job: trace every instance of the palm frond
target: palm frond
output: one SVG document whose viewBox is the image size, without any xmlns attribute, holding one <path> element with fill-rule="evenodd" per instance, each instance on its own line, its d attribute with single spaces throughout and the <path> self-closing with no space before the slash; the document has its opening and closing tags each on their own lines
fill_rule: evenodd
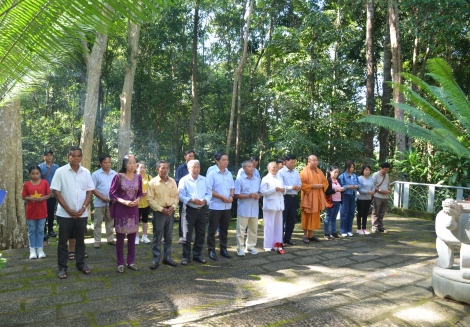
<svg viewBox="0 0 470 327">
<path fill-rule="evenodd" d="M 14 83 L 25 77 L 28 73 L 36 71 L 37 67 L 36 62 L 39 58 L 50 61 L 58 60 L 69 56 L 72 51 L 80 47 L 79 40 L 83 37 L 84 31 L 92 29 L 102 33 L 108 33 L 117 14 L 136 22 L 142 22 L 151 19 L 151 13 L 160 10 L 165 0 L 112 0 L 100 1 L 78 0 L 71 1 L 55 0 L 23 0 L 21 1 L 0 1 L 0 100 L 5 95 L 5 91 L 11 88 Z"/>
</svg>

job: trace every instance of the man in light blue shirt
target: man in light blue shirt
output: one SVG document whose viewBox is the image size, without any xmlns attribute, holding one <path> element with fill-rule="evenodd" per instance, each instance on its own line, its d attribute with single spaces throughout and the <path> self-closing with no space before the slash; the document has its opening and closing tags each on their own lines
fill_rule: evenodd
<svg viewBox="0 0 470 327">
<path fill-rule="evenodd" d="M 257 241 L 257 236 L 258 218 L 260 193 L 259 195 L 260 180 L 254 173 L 254 164 L 250 161 L 246 161 L 242 163 L 243 174 L 238 177 L 235 182 L 234 198 L 238 199 L 237 216 L 237 227 L 236 231 L 237 245 L 237 252 L 238 256 L 244 256 L 245 252 L 253 254 L 257 254 L 258 252 L 255 248 Z M 248 233 L 245 247 L 244 235 L 247 225 L 248 227 Z"/>
<path fill-rule="evenodd" d="M 231 209 L 233 200 L 234 188 L 234 181 L 232 175 L 227 169 L 229 161 L 228 159 L 228 155 L 224 153 L 220 153 L 216 159 L 217 169 L 208 174 L 207 182 L 212 191 L 212 199 L 209 207 L 210 211 L 208 233 L 207 240 L 209 256 L 212 260 L 217 260 L 217 256 L 215 252 L 215 235 L 217 228 L 220 222 L 219 242 L 220 240 L 220 254 L 227 258 L 231 258 L 227 250 L 227 240 L 229 223 L 231 218 Z"/>
<path fill-rule="evenodd" d="M 183 234 L 184 241 L 183 244 L 183 257 L 180 265 L 187 265 L 191 259 L 191 243 L 193 228 L 195 231 L 195 237 L 192 252 L 193 260 L 204 264 L 207 261 L 202 257 L 201 253 L 204 243 L 207 207 L 211 201 L 211 190 L 207 184 L 207 179 L 199 174 L 200 170 L 200 164 L 198 160 L 191 160 L 187 163 L 189 174 L 180 179 L 178 186 L 178 191 L 179 199 L 183 204 L 183 209 L 181 214 Z"/>
<path fill-rule="evenodd" d="M 292 235 L 295 225 L 297 215 L 298 203 L 298 193 L 300 190 L 302 185 L 299 172 L 294 169 L 296 162 L 296 156 L 290 154 L 285 157 L 285 164 L 283 168 L 279 170 L 278 175 L 282 178 L 286 191 L 284 195 L 284 209 L 283 213 L 284 231 L 283 242 L 286 244 L 295 245 L 295 243 L 292 239 Z"/>
<path fill-rule="evenodd" d="M 92 174 L 92 179 L 95 185 L 95 189 L 93 190 L 94 198 L 94 206 L 95 210 L 94 217 L 94 240 L 95 238 L 94 248 L 100 248 L 101 244 L 101 227 L 104 219 L 105 224 L 107 243 L 110 245 L 116 245 L 114 238 L 114 222 L 110 215 L 109 204 L 110 206 L 110 200 L 109 193 L 112 180 L 117 173 L 111 169 L 111 159 L 109 155 L 105 154 L 99 157 L 100 165 L 101 168 L 96 171 Z"/>
<path fill-rule="evenodd" d="M 56 171 L 59 167 L 57 164 L 53 163 L 53 152 L 50 150 L 46 150 L 43 155 L 44 162 L 38 165 L 41 171 L 41 178 L 46 180 L 50 186 L 53 178 Z M 48 215 L 47 219 L 47 223 L 44 230 L 45 240 L 48 236 L 52 237 L 56 237 L 57 235 L 53 230 L 55 210 L 57 202 L 56 198 L 54 197 L 53 192 L 51 197 L 47 199 L 47 211 Z"/>
<path fill-rule="evenodd" d="M 260 174 L 257 168 L 256 168 L 259 162 L 259 157 L 255 156 L 251 156 L 249 160 L 253 165 L 254 169 L 253 174 L 255 176 L 261 180 Z M 242 165 L 242 168 L 239 169 L 237 174 L 237 178 L 238 178 L 243 175 L 245 175 L 245 172 Z"/>
</svg>

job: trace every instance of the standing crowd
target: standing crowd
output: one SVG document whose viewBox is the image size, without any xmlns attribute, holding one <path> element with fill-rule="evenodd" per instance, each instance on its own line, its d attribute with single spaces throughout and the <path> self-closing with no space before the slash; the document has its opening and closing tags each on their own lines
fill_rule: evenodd
<svg viewBox="0 0 470 327">
<path fill-rule="evenodd" d="M 101 248 L 101 226 L 105 223 L 106 243 L 116 247 L 117 271 L 123 274 L 125 267 L 135 271 L 139 269 L 135 264 L 135 247 L 139 242 L 139 224 L 142 220 L 142 243 L 152 243 L 153 259 L 149 269 L 158 269 L 160 262 L 172 267 L 178 266 L 172 258 L 173 227 L 175 210 L 179 208 L 180 217 L 178 231 L 182 252 L 181 266 L 188 265 L 191 260 L 204 264 L 203 249 L 206 241 L 208 258 L 218 260 L 216 239 L 218 235 L 219 256 L 231 258 L 228 248 L 228 232 L 233 201 L 237 200 L 236 246 L 238 256 L 256 255 L 260 198 L 263 197 L 262 206 L 264 233 L 263 249 L 284 254 L 286 245 L 296 245 L 292 237 L 299 207 L 301 212 L 302 243 L 321 242 L 312 232 L 320 228 L 320 212 L 326 209 L 324 224 L 324 237 L 327 241 L 340 239 L 335 221 L 340 214 L 340 233 L 342 237 L 352 237 L 354 216 L 357 208 L 357 235 L 368 235 L 367 218 L 372 203 L 372 233 L 387 233 L 383 220 L 388 204 L 390 190 L 389 165 L 385 161 L 374 175 L 370 166 L 363 165 L 360 176 L 355 175 L 355 164 L 348 160 L 341 175 L 338 166 L 331 166 L 326 176 L 318 166 L 319 162 L 315 155 L 310 155 L 306 166 L 300 173 L 295 169 L 297 158 L 291 154 L 267 165 L 268 174 L 262 178 L 257 168 L 260 159 L 254 156 L 243 162 L 235 180 L 228 169 L 229 159 L 226 153 L 214 154 L 215 164 L 209 168 L 205 176 L 200 175 L 200 165 L 192 149 L 185 152 L 185 162 L 176 170 L 175 179 L 169 177 L 169 162 L 160 159 L 156 165 L 156 178 L 147 174 L 145 162 L 136 162 L 134 155 L 125 155 L 119 173 L 111 169 L 111 157 L 105 154 L 99 158 L 100 168 L 93 173 L 81 166 L 82 150 L 72 146 L 68 153 L 68 164 L 61 167 L 53 163 L 53 151 L 45 150 L 43 163 L 29 168 L 30 180 L 24 184 L 22 195 L 25 201 L 31 259 L 46 257 L 43 248 L 49 237 L 58 237 L 58 278 L 67 278 L 68 260 L 75 260 L 77 269 L 85 274 L 92 273 L 86 264 L 85 238 L 89 206 L 94 194 L 94 248 Z M 150 212 L 152 217 L 153 237 L 151 241 L 147 235 Z M 53 231 L 56 202 L 57 206 L 55 213 L 59 227 L 58 234 Z M 124 256 L 124 245 L 127 237 L 127 257 Z"/>
</svg>

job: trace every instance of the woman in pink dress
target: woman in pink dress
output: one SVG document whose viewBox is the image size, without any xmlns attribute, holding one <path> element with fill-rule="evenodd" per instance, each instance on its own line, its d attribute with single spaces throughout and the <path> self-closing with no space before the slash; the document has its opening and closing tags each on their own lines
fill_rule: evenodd
<svg viewBox="0 0 470 327">
<path fill-rule="evenodd" d="M 114 178 L 111 184 L 110 191 L 110 197 L 114 202 L 114 212 L 110 212 L 114 217 L 114 224 L 117 238 L 116 245 L 118 272 L 123 274 L 124 270 L 124 240 L 126 236 L 128 241 L 127 245 L 128 249 L 127 258 L 127 267 L 134 271 L 139 270 L 134 263 L 135 255 L 135 239 L 139 226 L 139 218 L 138 201 L 143 197 L 142 188 L 142 180 L 141 176 L 135 173 L 136 169 L 136 161 L 134 155 L 126 155 L 123 160 L 122 167 L 118 174 Z"/>
</svg>

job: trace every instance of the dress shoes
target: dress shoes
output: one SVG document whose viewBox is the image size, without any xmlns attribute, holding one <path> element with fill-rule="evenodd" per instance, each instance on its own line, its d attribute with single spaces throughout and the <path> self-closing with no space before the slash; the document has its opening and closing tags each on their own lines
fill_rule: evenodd
<svg viewBox="0 0 470 327">
<path fill-rule="evenodd" d="M 156 270 L 159 266 L 159 262 L 153 262 L 151 266 L 150 267 L 151 270 Z"/>
<path fill-rule="evenodd" d="M 225 249 L 221 249 L 220 252 L 221 255 L 226 258 L 231 258 L 231 257 L 227 250 Z"/>
<path fill-rule="evenodd" d="M 202 264 L 204 264 L 208 262 L 200 256 L 195 256 L 197 257 L 193 257 L 193 260 Z"/>
<path fill-rule="evenodd" d="M 170 258 L 168 258 L 162 261 L 163 263 L 164 264 L 165 264 L 172 267 L 176 267 L 177 265 L 177 263 Z"/>
<path fill-rule="evenodd" d="M 218 260 L 217 256 L 214 250 L 209 250 L 209 258 L 213 260 Z"/>
<path fill-rule="evenodd" d="M 312 242 L 312 241 L 315 242 L 322 242 L 315 236 L 313 236 L 310 238 L 307 239 Z"/>
<path fill-rule="evenodd" d="M 189 258 L 184 258 L 186 257 L 182 258 L 181 265 L 185 266 L 188 265 L 188 264 L 190 260 Z"/>
</svg>

